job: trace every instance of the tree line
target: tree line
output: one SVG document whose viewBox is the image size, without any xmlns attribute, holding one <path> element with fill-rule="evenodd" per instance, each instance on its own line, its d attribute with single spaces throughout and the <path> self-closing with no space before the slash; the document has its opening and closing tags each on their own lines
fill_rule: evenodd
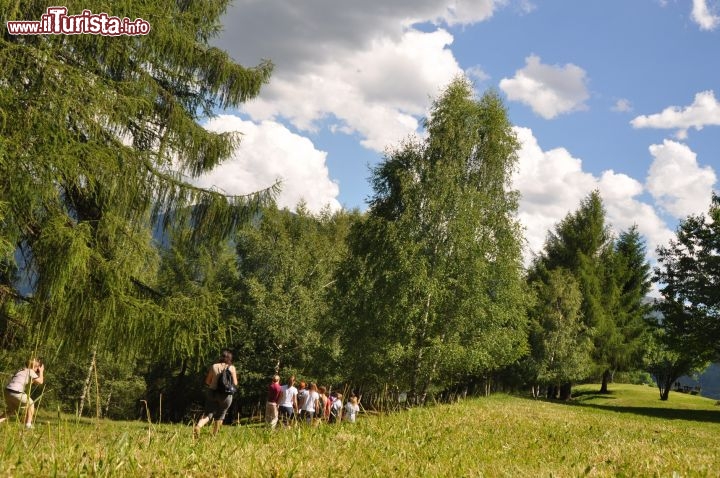
<svg viewBox="0 0 720 478">
<path fill-rule="evenodd" d="M 208 43 L 218 30 L 227 1 L 155 3 L 124 2 L 113 15 L 145 18 L 153 27 L 149 37 L 31 36 L 0 38 L 0 235 L 0 364 L 7 372 L 33 353 L 46 357 L 48 382 L 57 384 L 47 396 L 72 411 L 87 399 L 96 413 L 125 418 L 141 413 L 181 421 L 196 409 L 205 368 L 223 346 L 234 350 L 242 386 L 238 402 L 249 409 L 261 400 L 269 376 L 277 372 L 381 395 L 406 393 L 412 405 L 445 395 L 527 389 L 539 396 L 570 398 L 573 383 L 597 378 L 605 392 L 615 373 L 653 373 L 665 399 L 674 380 L 717 357 L 718 199 L 714 198 L 710 213 L 682 221 L 676 241 L 658 251 L 660 263 L 654 274 L 663 297 L 654 320 L 646 298 L 652 278 L 642 238 L 635 227 L 614 236 L 606 224 L 600 193 L 593 192 L 549 233 L 544 249 L 527 268 L 522 264 L 523 233 L 517 218 L 518 194 L 510 185 L 519 146 L 501 98 L 491 90 L 478 98 L 467 79 L 455 79 L 434 102 L 424 125 L 425 137 L 407 140 L 389 151 L 371 173 L 372 194 L 367 211 L 309 212 L 302 203 L 293 211 L 278 208 L 272 200 L 281 184 L 240 197 L 194 187 L 190 181 L 228 158 L 241 141 L 241 135 L 209 133 L 199 123 L 218 110 L 238 106 L 257 95 L 272 73 L 271 62 L 246 69 Z M 0 2 L 9 19 L 40 18 L 42 7 L 34 2 Z M 99 7 L 91 1 L 67 4 L 68 10 Z"/>
</svg>

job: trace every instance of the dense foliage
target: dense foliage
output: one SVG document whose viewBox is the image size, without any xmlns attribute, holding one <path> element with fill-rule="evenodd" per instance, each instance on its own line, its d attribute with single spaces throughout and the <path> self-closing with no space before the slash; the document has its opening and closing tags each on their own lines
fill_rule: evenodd
<svg viewBox="0 0 720 478">
<path fill-rule="evenodd" d="M 661 298 L 656 305 L 659 314 L 656 318 L 655 352 L 649 359 L 663 399 L 667 399 L 671 386 L 680 376 L 705 367 L 709 361 L 720 359 L 720 197 L 714 195 L 707 214 L 690 215 L 679 224 L 675 238 L 666 246 L 657 248 L 659 265 L 655 270 L 655 279 L 660 285 Z"/>
<path fill-rule="evenodd" d="M 373 388 L 384 384 L 408 391 L 412 400 L 421 403 L 433 385 L 446 386 L 482 377 L 518 359 L 525 351 L 525 295 L 521 272 L 521 234 L 516 220 L 517 194 L 509 189 L 509 178 L 514 167 L 518 145 L 501 100 L 492 92 L 474 100 L 472 87 L 464 80 L 455 80 L 434 103 L 425 125 L 428 135 L 424 141 L 409 141 L 390 153 L 372 174 L 374 192 L 367 217 L 351 231 L 348 257 L 341 267 L 337 290 L 342 345 L 348 353 L 352 379 Z"/>
<path fill-rule="evenodd" d="M 46 35 L 10 36 L 4 28 L 0 41 L 0 200 L 2 207 L 1 243 L 11 243 L 16 249 L 14 257 L 5 258 L 0 276 L 0 321 L 6 346 L 28 349 L 40 348 L 45 355 L 102 349 L 115 351 L 119 361 L 149 349 L 166 355 L 155 347 L 168 335 L 168 324 L 176 321 L 184 305 L 160 300 L 153 284 L 160 258 L 152 240 L 152 227 L 181 230 L 189 226 L 193 243 L 226 237 L 272 190 L 243 197 L 228 197 L 191 186 L 186 180 L 206 172 L 229 156 L 238 143 L 236 135 L 209 133 L 198 122 L 218 108 L 236 106 L 257 95 L 272 71 L 269 62 L 252 69 L 235 64 L 224 52 L 209 45 L 209 40 L 217 33 L 227 0 L 198 2 L 118 2 L 109 9 L 114 16 L 146 19 L 153 29 L 148 37 L 103 37 L 95 35 Z M 39 19 L 47 6 L 46 2 L 2 0 L 3 21 Z M 71 15 L 87 9 L 97 13 L 109 10 L 106 2 L 89 1 L 64 3 Z M 191 327 L 203 328 L 203 320 L 195 320 Z M 187 313 L 186 322 L 197 316 Z"/>
<path fill-rule="evenodd" d="M 547 384 L 559 387 L 561 398 L 570 398 L 572 381 L 602 376 L 601 392 L 608 393 L 608 383 L 616 371 L 633 370 L 641 367 L 647 329 L 645 319 L 649 309 L 644 300 L 650 288 L 649 269 L 642 240 L 634 227 L 614 238 L 605 222 L 605 211 L 599 191 L 594 191 L 581 202 L 576 211 L 567 215 L 549 234 L 544 250 L 531 267 L 528 278 L 540 291 L 557 289 L 557 279 L 552 272 L 566 270 L 577 283 L 582 298 L 579 312 L 584 326 L 582 333 L 575 334 L 576 352 L 567 358 L 573 374 L 567 374 L 564 382 Z M 541 292 L 539 315 L 535 322 L 542 324 L 547 314 L 542 308 L 552 306 L 558 300 Z M 546 355 L 540 342 L 536 342 L 535 355 Z M 580 360 L 586 350 L 590 351 L 591 361 Z M 592 340 L 590 349 L 586 349 L 586 339 Z"/>
</svg>

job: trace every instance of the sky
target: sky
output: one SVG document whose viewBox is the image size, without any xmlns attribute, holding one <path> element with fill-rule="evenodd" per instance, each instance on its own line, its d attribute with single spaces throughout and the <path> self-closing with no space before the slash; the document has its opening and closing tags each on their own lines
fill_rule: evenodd
<svg viewBox="0 0 720 478">
<path fill-rule="evenodd" d="M 302 199 L 313 212 L 326 207 L 365 210 L 371 194 L 370 169 L 406 137 L 423 134 L 420 127 L 433 99 L 459 74 L 471 79 L 478 94 L 494 88 L 503 99 L 521 145 L 512 184 L 521 193 L 519 219 L 525 229 L 526 258 L 541 250 L 548 231 L 595 189 L 601 192 L 610 226 L 617 233 L 637 224 L 652 261 L 656 247 L 670 241 L 680 218 L 707 211 L 713 191 L 717 191 L 720 162 L 720 0 L 606 0 L 601 2 L 556 0 L 235 0 L 223 18 L 223 31 L 214 43 L 246 67 L 268 58 L 276 65 L 271 79 L 258 97 L 236 110 L 221 111 L 203 124 L 211 131 L 240 131 L 244 136 L 235 156 L 196 182 L 202 186 L 214 186 L 230 194 L 244 194 L 282 180 L 278 204 L 292 209 Z"/>
</svg>

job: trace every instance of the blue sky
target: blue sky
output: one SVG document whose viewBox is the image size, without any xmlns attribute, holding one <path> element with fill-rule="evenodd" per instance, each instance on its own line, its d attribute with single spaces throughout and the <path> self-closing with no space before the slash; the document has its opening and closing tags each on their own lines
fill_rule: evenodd
<svg viewBox="0 0 720 478">
<path fill-rule="evenodd" d="M 198 183 L 217 186 L 230 193 L 245 193 L 283 179 L 279 204 L 292 208 L 302 197 L 314 211 L 324 206 L 364 209 L 371 190 L 367 180 L 370 167 L 382 159 L 383 151 L 411 134 L 422 134 L 417 129 L 432 99 L 459 73 L 472 78 L 479 93 L 492 87 L 502 95 L 522 146 L 513 185 L 523 194 L 518 217 L 526 229 L 527 253 L 541 249 L 547 230 L 576 207 L 592 189 L 601 190 L 611 224 L 617 232 L 637 224 L 651 252 L 670 238 L 679 218 L 706 211 L 713 190 L 717 190 L 720 165 L 720 16 L 720 0 L 607 0 L 603 2 L 546 0 L 409 0 L 356 2 L 347 0 L 236 0 L 223 19 L 224 30 L 216 43 L 243 65 L 251 66 L 268 57 L 276 66 L 273 77 L 260 96 L 237 111 L 225 111 L 208 123 L 208 129 L 241 131 L 245 136 L 236 156 Z"/>
</svg>

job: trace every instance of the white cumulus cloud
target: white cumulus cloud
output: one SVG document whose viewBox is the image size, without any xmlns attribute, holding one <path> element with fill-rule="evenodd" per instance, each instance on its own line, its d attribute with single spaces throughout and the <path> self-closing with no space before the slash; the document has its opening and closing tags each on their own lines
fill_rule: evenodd
<svg viewBox="0 0 720 478">
<path fill-rule="evenodd" d="M 500 89 L 504 91 L 509 100 L 521 102 L 530 106 L 535 113 L 546 119 L 551 119 L 561 114 L 586 109 L 585 101 L 589 98 L 586 75 L 583 69 L 573 64 L 567 64 L 563 66 L 543 64 L 538 56 L 532 55 L 526 58 L 526 64 L 524 68 L 516 71 L 514 78 L 505 78 L 500 81 Z"/>
<path fill-rule="evenodd" d="M 285 117 L 301 130 L 314 132 L 319 121 L 330 117 L 339 123 L 340 131 L 347 133 L 359 133 L 364 146 L 377 151 L 381 151 L 416 131 L 419 125 L 418 117 L 425 114 L 429 98 L 438 94 L 440 87 L 445 85 L 462 72 L 450 50 L 445 47 L 453 41 L 452 35 L 442 29 L 429 33 L 409 29 L 397 40 L 382 38 L 372 43 L 368 49 L 351 52 L 330 62 L 317 64 L 308 70 L 313 72 L 300 71 L 279 75 L 266 87 L 262 96 L 246 105 L 245 110 L 252 118 L 258 120 Z"/>
<path fill-rule="evenodd" d="M 300 7 L 269 0 L 236 0 L 223 19 L 224 31 L 217 43 L 239 62 L 248 65 L 256 64 L 263 58 L 270 58 L 276 66 L 269 85 L 263 88 L 259 98 L 245 106 L 244 112 L 257 121 L 282 117 L 302 131 L 315 131 L 328 125 L 334 132 L 358 135 L 365 147 L 379 152 L 418 130 L 419 118 L 425 115 L 429 98 L 437 96 L 441 88 L 462 71 L 449 47 L 454 37 L 441 27 L 431 31 L 420 31 L 412 26 L 421 22 L 442 26 L 467 25 L 486 20 L 510 0 L 369 0 L 362 2 L 346 0 L 305 0 Z"/>
<path fill-rule="evenodd" d="M 564 147 L 543 151 L 530 129 L 521 127 L 514 128 L 521 145 L 518 155 L 518 167 L 513 179 L 513 185 L 521 194 L 519 209 L 519 219 L 525 228 L 528 250 L 525 258 L 542 250 L 549 230 L 553 229 L 558 222 L 578 208 L 582 199 L 595 189 L 599 190 L 606 208 L 608 221 L 615 233 L 625 230 L 636 224 L 640 233 L 646 238 L 648 251 L 651 255 L 656 247 L 667 242 L 672 233 L 652 206 L 639 200 L 638 196 L 643 193 L 644 188 L 641 182 L 624 174 L 608 170 L 597 177 L 583 170 L 582 160 L 574 157 Z"/>
<path fill-rule="evenodd" d="M 698 165 L 697 155 L 685 144 L 666 139 L 662 144 L 650 145 L 649 150 L 654 159 L 649 171 L 646 187 L 661 207 L 676 218 L 683 218 L 690 214 L 700 214 L 706 211 L 710 202 L 713 189 L 717 177 L 712 167 Z"/>
<path fill-rule="evenodd" d="M 305 201 L 309 210 L 317 213 L 327 205 L 333 210 L 341 209 L 337 198 L 340 187 L 330 179 L 328 169 L 325 163 L 326 153 L 315 148 L 311 141 L 288 130 L 284 125 L 271 121 L 264 121 L 258 124 L 245 120 L 233 115 L 221 115 L 210 120 L 205 126 L 208 130 L 219 132 L 242 132 L 241 143 L 234 155 L 209 173 L 200 177 L 193 181 L 196 185 L 206 188 L 215 187 L 228 194 L 242 195 L 268 187 L 278 180 L 282 181 L 280 193 L 277 202 L 279 206 L 294 209 L 301 200 Z"/>
<path fill-rule="evenodd" d="M 693 4 L 692 8 L 691 17 L 699 26 L 701 30 L 714 30 L 720 23 L 720 17 L 712 12 L 709 7 L 706 0 L 693 0 Z"/>
<path fill-rule="evenodd" d="M 713 91 L 707 90 L 696 94 L 693 103 L 689 106 L 683 108 L 676 106 L 671 106 L 656 114 L 638 116 L 631 121 L 631 125 L 636 128 L 677 129 L 677 135 L 678 139 L 685 139 L 689 128 L 693 127 L 697 130 L 701 130 L 704 126 L 713 125 L 720 125 L 720 104 L 716 99 Z"/>
</svg>

